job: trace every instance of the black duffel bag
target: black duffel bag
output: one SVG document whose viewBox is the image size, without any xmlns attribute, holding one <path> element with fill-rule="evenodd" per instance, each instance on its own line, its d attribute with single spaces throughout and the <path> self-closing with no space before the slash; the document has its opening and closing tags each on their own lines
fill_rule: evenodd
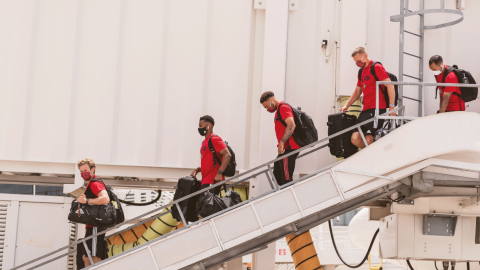
<svg viewBox="0 0 480 270">
<path fill-rule="evenodd" d="M 222 197 L 215 195 L 210 191 L 206 191 L 201 197 L 199 201 L 196 212 L 199 218 L 204 218 L 221 211 L 225 209 L 234 205 L 242 202 L 240 194 L 234 191 L 226 190 L 226 185 L 222 185 L 225 192 L 226 196 Z"/>
<path fill-rule="evenodd" d="M 243 202 L 239 193 L 232 190 L 226 190 L 226 186 L 224 184 L 223 186 L 226 195 L 223 197 L 221 197 L 221 198 L 227 207 L 230 207 L 237 204 Z"/>
<path fill-rule="evenodd" d="M 105 226 L 106 227 L 112 226 L 116 224 L 116 210 L 114 206 L 110 203 L 103 205 L 97 205 L 83 204 L 78 202 L 76 200 L 72 201 L 70 212 L 68 216 L 68 220 L 75 223 L 80 223 L 97 227 Z"/>
</svg>

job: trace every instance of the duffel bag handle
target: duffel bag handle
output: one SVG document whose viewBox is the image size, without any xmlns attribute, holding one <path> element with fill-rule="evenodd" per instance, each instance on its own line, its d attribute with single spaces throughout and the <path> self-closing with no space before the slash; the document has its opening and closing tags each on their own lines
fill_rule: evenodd
<svg viewBox="0 0 480 270">
<path fill-rule="evenodd" d="M 229 194 L 227 192 L 231 190 L 227 189 L 226 184 L 223 184 L 222 186 L 224 190 L 225 196 L 229 196 Z"/>
</svg>

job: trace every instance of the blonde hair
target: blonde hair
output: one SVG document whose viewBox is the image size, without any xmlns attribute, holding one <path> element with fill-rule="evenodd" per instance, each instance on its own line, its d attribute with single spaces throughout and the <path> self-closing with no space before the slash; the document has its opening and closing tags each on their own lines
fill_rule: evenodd
<svg viewBox="0 0 480 270">
<path fill-rule="evenodd" d="M 79 168 L 84 165 L 86 164 L 89 165 L 90 169 L 94 168 L 96 167 L 95 163 L 93 159 L 86 158 L 81 160 L 77 163 L 77 167 Z"/>
<path fill-rule="evenodd" d="M 367 53 L 366 49 L 363 47 L 359 47 L 357 48 L 353 51 L 351 56 L 354 57 L 358 54 L 363 54 Z"/>
</svg>

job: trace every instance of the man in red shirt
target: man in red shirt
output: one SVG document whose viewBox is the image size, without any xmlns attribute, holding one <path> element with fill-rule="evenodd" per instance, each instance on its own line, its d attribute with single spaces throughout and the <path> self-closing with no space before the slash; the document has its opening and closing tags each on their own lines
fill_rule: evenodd
<svg viewBox="0 0 480 270">
<path fill-rule="evenodd" d="M 231 154 L 221 137 L 213 133 L 213 128 L 215 123 L 213 117 L 206 115 L 200 118 L 198 131 L 200 135 L 205 137 L 205 138 L 200 149 L 201 159 L 201 167 L 196 168 L 191 175 L 195 177 L 200 171 L 202 175 L 201 187 L 202 189 L 214 184 L 225 179 L 223 172 L 228 165 L 231 158 Z M 213 154 L 217 155 L 221 163 L 215 166 L 214 158 Z M 209 148 L 209 141 L 210 139 L 216 153 L 212 153 Z M 215 194 L 219 192 L 219 188 L 215 188 Z"/>
<path fill-rule="evenodd" d="M 104 205 L 109 203 L 110 201 L 106 188 L 102 181 L 95 176 L 96 167 L 95 162 L 91 159 L 86 158 L 78 162 L 77 165 L 81 173 L 82 178 L 87 182 L 87 184 L 85 192 L 77 198 L 77 202 L 84 204 L 99 205 Z M 103 259 L 107 259 L 107 243 L 105 239 L 105 234 L 101 234 L 86 241 L 91 256 L 94 263 L 98 263 Z M 85 238 L 98 233 L 99 231 L 99 227 L 97 227 L 86 225 L 86 231 Z M 83 259 L 86 267 L 91 265 L 88 255 L 82 244 L 80 248 L 83 253 Z M 107 228 L 100 228 L 101 231 Z"/>
<path fill-rule="evenodd" d="M 358 47 L 352 54 L 353 59 L 358 67 L 363 68 L 363 70 L 359 80 L 357 80 L 357 85 L 353 93 L 345 105 L 339 110 L 345 113 L 348 109 L 360 96 L 363 92 L 363 109 L 358 118 L 358 124 L 372 118 L 375 116 L 376 103 L 376 80 L 371 71 L 371 66 L 373 62 L 368 56 L 366 49 L 362 47 Z M 377 128 L 374 128 L 374 121 L 360 127 L 364 133 L 367 143 L 370 144 L 373 142 L 374 136 L 377 129 L 382 127 L 384 122 L 383 120 L 379 120 Z M 378 62 L 374 67 L 375 73 L 379 81 L 391 81 L 388 74 L 383 66 Z M 386 85 L 389 102 L 388 106 L 389 110 L 395 110 L 395 90 L 393 85 Z M 354 145 L 362 149 L 366 147 L 359 132 L 357 131 L 352 134 L 351 141 Z M 379 108 L 380 114 L 385 113 L 387 106 L 384 95 L 384 85 L 379 92 Z M 397 113 L 391 113 L 390 116 L 395 116 Z"/>
<path fill-rule="evenodd" d="M 274 118 L 275 130 L 278 143 L 277 148 L 278 154 L 277 158 L 288 154 L 297 149 L 301 148 L 295 141 L 292 136 L 296 127 L 295 125 L 293 111 L 289 105 L 277 99 L 272 91 L 268 91 L 261 94 L 260 102 L 267 111 L 275 114 Z M 292 180 L 294 169 L 295 169 L 296 159 L 299 153 L 297 153 L 274 163 L 274 175 L 276 180 L 279 185 L 283 185 Z M 279 110 L 281 119 L 277 118 L 277 110 Z M 281 122 L 283 121 L 286 125 L 286 126 Z"/>
<path fill-rule="evenodd" d="M 448 112 L 455 111 L 465 111 L 465 102 L 460 98 L 461 92 L 459 87 L 437 87 L 440 91 L 440 108 L 438 113 Z M 443 83 L 443 78 L 446 74 L 445 70 L 449 67 L 445 65 L 444 66 L 442 57 L 438 55 L 435 55 L 430 58 L 429 63 L 429 67 L 433 72 L 438 83 Z M 449 72 L 445 78 L 444 83 L 451 83 L 458 84 L 459 82 L 457 77 L 454 72 Z"/>
</svg>

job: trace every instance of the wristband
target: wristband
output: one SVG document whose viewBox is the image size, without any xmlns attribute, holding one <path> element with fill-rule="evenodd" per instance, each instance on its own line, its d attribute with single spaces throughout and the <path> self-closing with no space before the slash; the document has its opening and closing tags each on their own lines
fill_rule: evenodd
<svg viewBox="0 0 480 270">
<path fill-rule="evenodd" d="M 223 171 L 219 170 L 218 169 L 218 174 L 223 174 Z"/>
<path fill-rule="evenodd" d="M 88 205 L 89 198 L 86 198 L 86 204 Z"/>
</svg>

